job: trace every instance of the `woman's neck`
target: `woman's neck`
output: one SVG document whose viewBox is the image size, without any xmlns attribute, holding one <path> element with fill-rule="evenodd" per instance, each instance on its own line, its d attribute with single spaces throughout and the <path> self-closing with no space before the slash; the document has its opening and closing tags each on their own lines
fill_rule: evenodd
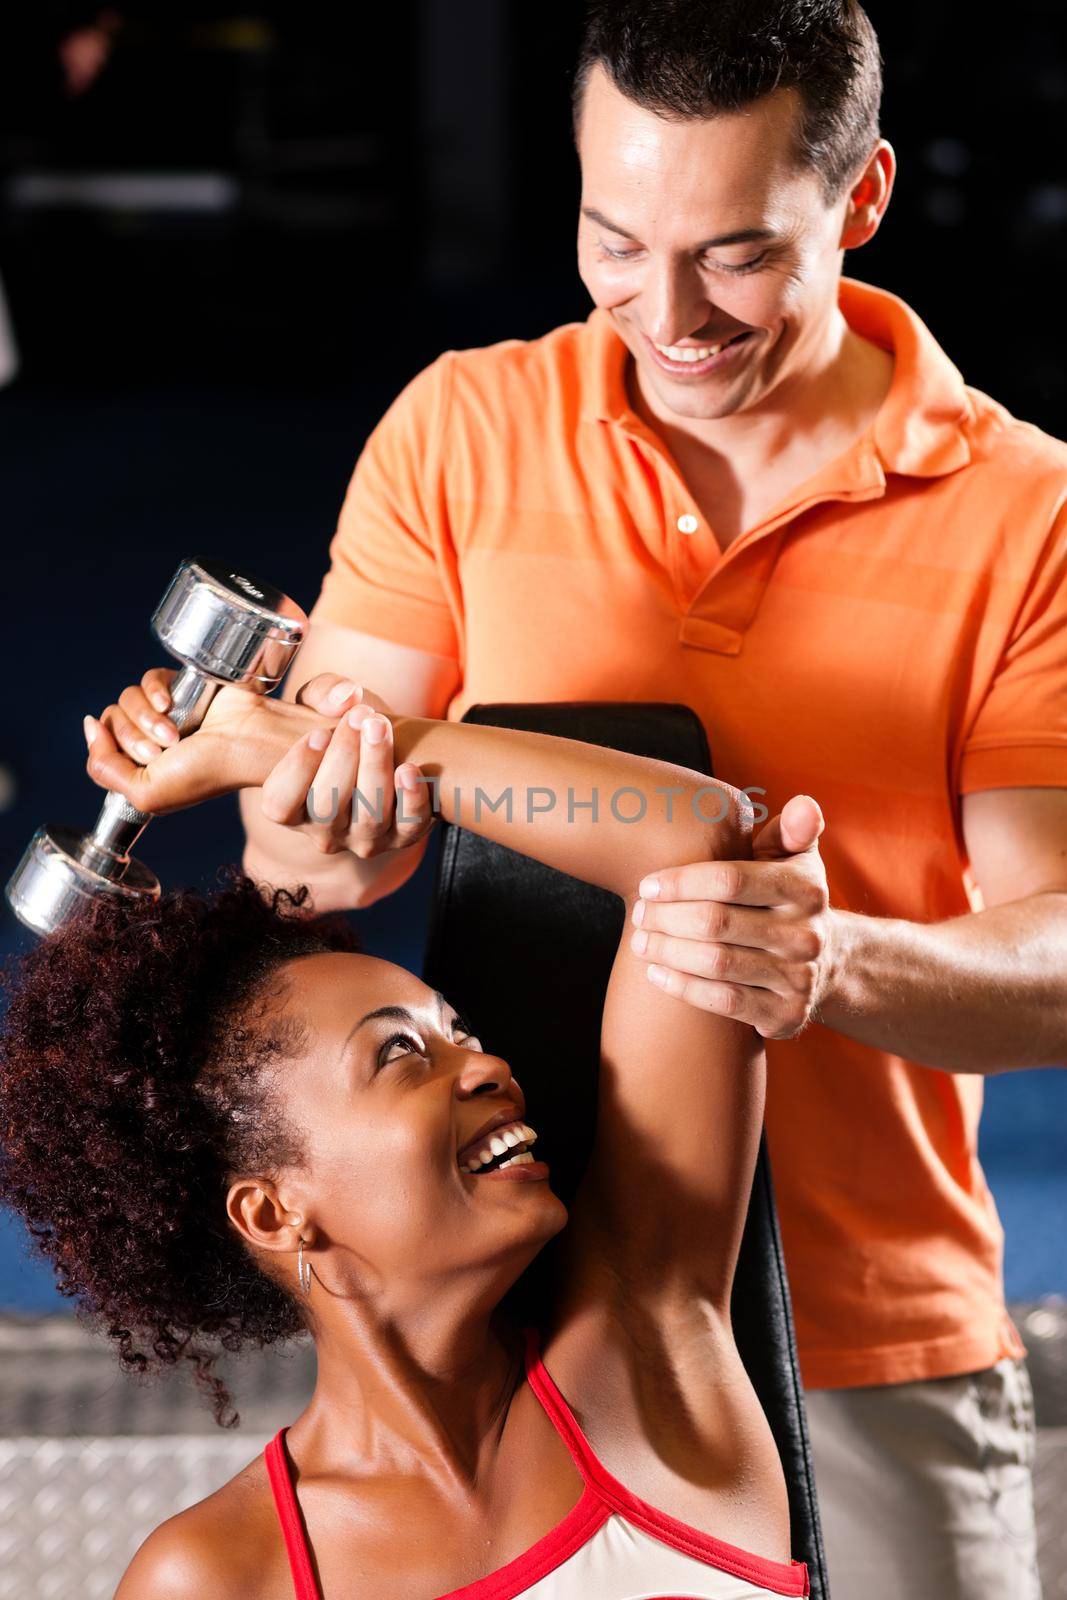
<svg viewBox="0 0 1067 1600">
<path fill-rule="evenodd" d="M 369 1315 L 364 1306 L 347 1304 L 340 1310 L 331 1305 L 328 1317 L 316 1316 L 315 1337 L 318 1373 L 310 1405 L 290 1432 L 294 1448 L 314 1461 L 313 1470 L 349 1470 L 361 1475 L 408 1474 L 436 1480 L 442 1489 L 466 1491 L 477 1481 L 499 1441 L 511 1397 L 523 1374 L 521 1333 L 494 1311 L 451 1320 L 424 1307 L 410 1319 Z"/>
</svg>

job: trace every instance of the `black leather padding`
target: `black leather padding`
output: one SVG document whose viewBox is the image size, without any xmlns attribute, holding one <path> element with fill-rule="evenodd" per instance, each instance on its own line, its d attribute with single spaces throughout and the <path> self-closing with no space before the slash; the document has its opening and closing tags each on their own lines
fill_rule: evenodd
<svg viewBox="0 0 1067 1600">
<path fill-rule="evenodd" d="M 593 1138 L 602 1000 L 623 927 L 623 904 L 617 897 L 444 820 L 423 967 L 424 978 L 461 1011 L 488 1050 L 507 1060 L 526 1097 L 528 1118 L 538 1129 L 540 1147 L 553 1168 L 553 1186 L 567 1203 L 572 1198 Z M 792 1522 L 792 1554 L 808 1564 L 813 1598 L 827 1600 L 828 1588 L 788 1289 L 765 1144 L 761 1146 L 733 1290 L 732 1317 L 737 1347 L 775 1435 L 787 1480 Z M 688 706 L 652 703 L 574 702 L 475 705 L 462 720 L 554 734 L 675 763 L 711 775 L 711 758 L 703 725 Z M 550 1283 L 551 1249 L 525 1275 L 515 1296 L 519 1316 L 524 1294 L 532 1306 Z"/>
</svg>

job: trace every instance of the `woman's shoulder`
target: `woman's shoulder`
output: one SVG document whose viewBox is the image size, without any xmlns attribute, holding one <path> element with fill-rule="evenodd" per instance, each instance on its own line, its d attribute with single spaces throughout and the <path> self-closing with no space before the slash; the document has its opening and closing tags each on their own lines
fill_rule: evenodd
<svg viewBox="0 0 1067 1600">
<path fill-rule="evenodd" d="M 122 1579 L 114 1600 L 200 1600 L 206 1593 L 223 1600 L 289 1600 L 292 1590 L 284 1544 L 278 1525 L 264 1455 L 259 1455 L 218 1490 L 160 1525 L 142 1544 Z"/>
</svg>

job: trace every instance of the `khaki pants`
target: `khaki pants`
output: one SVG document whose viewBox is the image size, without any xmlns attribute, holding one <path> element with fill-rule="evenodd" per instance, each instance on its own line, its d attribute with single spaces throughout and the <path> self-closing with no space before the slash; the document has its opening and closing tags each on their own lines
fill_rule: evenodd
<svg viewBox="0 0 1067 1600">
<path fill-rule="evenodd" d="M 1031 1474 L 1035 1440 L 1032 1390 L 1025 1362 L 1004 1359 L 989 1369 L 962 1376 L 883 1386 L 805 1392 L 817 1490 L 827 1556 L 831 1600 L 1040 1600 Z"/>
</svg>

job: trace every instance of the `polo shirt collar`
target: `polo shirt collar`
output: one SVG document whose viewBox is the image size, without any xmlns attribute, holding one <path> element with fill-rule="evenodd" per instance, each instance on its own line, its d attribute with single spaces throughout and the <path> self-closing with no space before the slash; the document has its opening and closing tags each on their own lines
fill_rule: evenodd
<svg viewBox="0 0 1067 1600">
<path fill-rule="evenodd" d="M 892 383 L 870 430 L 852 447 L 857 453 L 848 464 L 865 478 L 872 469 L 879 478 L 885 472 L 934 478 L 965 466 L 972 457 L 965 424 L 974 415 L 962 376 L 920 318 L 902 299 L 883 289 L 844 277 L 840 278 L 838 303 L 847 323 L 861 336 L 895 354 Z M 628 351 L 605 309 L 594 308 L 587 320 L 588 359 L 585 364 L 583 418 L 619 425 L 630 431 L 646 431 L 630 404 L 625 379 Z M 836 464 L 843 468 L 852 451 Z"/>
</svg>

